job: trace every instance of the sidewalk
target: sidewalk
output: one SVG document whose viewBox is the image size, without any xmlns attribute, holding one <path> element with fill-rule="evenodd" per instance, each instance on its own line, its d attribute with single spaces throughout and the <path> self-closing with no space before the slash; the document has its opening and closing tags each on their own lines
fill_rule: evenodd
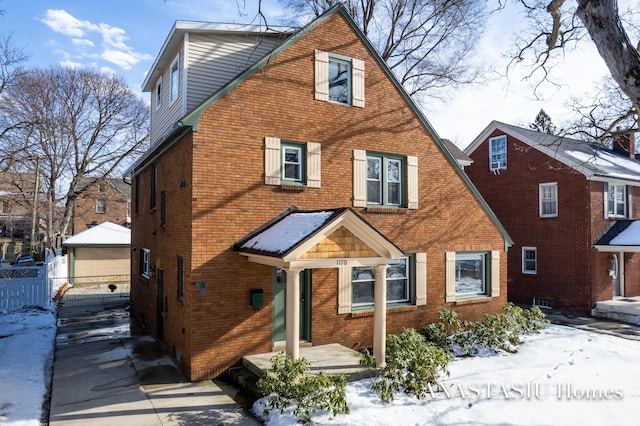
<svg viewBox="0 0 640 426">
<path fill-rule="evenodd" d="M 158 342 L 141 331 L 125 310 L 89 311 L 84 308 L 64 308 L 59 312 L 53 372 L 49 421 L 50 426 L 85 425 L 134 425 L 138 426 L 167 425 L 259 425 L 258 421 L 248 415 L 231 395 L 236 391 L 231 387 L 215 381 L 189 382 L 175 364 L 173 360 L 164 354 Z"/>
</svg>

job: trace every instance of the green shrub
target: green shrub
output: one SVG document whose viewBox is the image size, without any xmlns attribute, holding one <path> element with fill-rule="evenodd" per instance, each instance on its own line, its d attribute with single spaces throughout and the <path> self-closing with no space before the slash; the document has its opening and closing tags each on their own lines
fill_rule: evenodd
<svg viewBox="0 0 640 426">
<path fill-rule="evenodd" d="M 334 416 L 340 413 L 348 413 L 349 409 L 346 400 L 346 380 L 344 376 L 330 376 L 322 372 L 316 375 L 307 375 L 310 365 L 306 359 L 302 358 L 295 360 L 281 352 L 271 358 L 272 370 L 257 381 L 258 390 L 265 395 L 269 395 L 264 413 L 265 418 L 271 410 L 275 409 L 282 412 L 293 404 L 294 405 L 293 414 L 305 422 L 311 422 L 310 417 L 318 411 L 325 410 L 330 411 Z"/>
<path fill-rule="evenodd" d="M 400 335 L 388 335 L 386 341 L 386 365 L 382 371 L 382 378 L 374 384 L 372 388 L 380 397 L 383 402 L 389 402 L 393 400 L 397 392 L 403 391 L 414 395 L 418 398 L 422 398 L 430 393 L 430 385 L 436 384 L 441 373 L 448 374 L 447 366 L 452 359 L 447 350 L 427 342 L 423 336 L 413 329 L 405 329 Z M 362 364 L 375 367 L 375 359 L 365 349 Z"/>
<path fill-rule="evenodd" d="M 521 335 L 540 331 L 547 322 L 543 313 L 537 306 L 530 309 L 523 309 L 511 303 L 507 303 L 503 309 L 503 313 L 485 316 L 482 321 L 476 323 L 467 321 L 461 322 L 457 319 L 457 315 L 454 311 L 444 310 L 439 312 L 440 322 L 433 324 L 429 324 L 422 328 L 421 332 L 429 342 L 449 351 L 455 352 L 459 355 L 466 356 L 475 354 L 481 348 L 496 351 L 503 350 L 509 352 L 514 352 L 516 346 L 522 343 Z"/>
</svg>

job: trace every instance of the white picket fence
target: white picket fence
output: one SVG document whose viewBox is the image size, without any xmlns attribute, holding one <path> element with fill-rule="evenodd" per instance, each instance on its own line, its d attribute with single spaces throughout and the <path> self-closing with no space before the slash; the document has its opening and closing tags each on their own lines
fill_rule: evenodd
<svg viewBox="0 0 640 426">
<path fill-rule="evenodd" d="M 0 311 L 21 309 L 26 306 L 40 306 L 49 309 L 53 304 L 54 290 L 67 282 L 67 256 L 56 256 L 42 266 L 8 267 L 0 267 Z"/>
</svg>

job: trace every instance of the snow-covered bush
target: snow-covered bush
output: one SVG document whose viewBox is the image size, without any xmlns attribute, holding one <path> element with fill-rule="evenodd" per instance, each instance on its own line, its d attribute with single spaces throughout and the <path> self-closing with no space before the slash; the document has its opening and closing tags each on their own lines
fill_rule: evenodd
<svg viewBox="0 0 640 426">
<path fill-rule="evenodd" d="M 316 375 L 307 375 L 310 365 L 308 360 L 301 358 L 295 360 L 281 352 L 271 358 L 272 370 L 257 381 L 258 390 L 267 397 L 266 407 L 262 413 L 263 417 L 268 417 L 270 411 L 274 409 L 282 413 L 290 407 L 293 407 L 293 413 L 298 419 L 309 422 L 312 415 L 319 411 L 324 410 L 330 411 L 334 416 L 339 413 L 350 413 L 347 405 L 345 388 L 346 380 L 343 375 L 328 375 L 322 372 Z"/>
</svg>

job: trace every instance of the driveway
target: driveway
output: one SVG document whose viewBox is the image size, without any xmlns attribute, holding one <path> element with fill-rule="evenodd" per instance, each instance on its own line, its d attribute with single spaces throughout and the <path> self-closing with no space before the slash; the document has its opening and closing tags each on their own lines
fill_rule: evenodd
<svg viewBox="0 0 640 426">
<path fill-rule="evenodd" d="M 245 412 L 232 397 L 236 392 L 235 388 L 216 381 L 189 382 L 172 359 L 164 354 L 159 343 L 143 331 L 124 309 L 109 309 L 85 307 L 63 308 L 59 312 L 52 382 L 49 422 L 50 426 L 77 425 L 137 425 L 256 425 L 261 424 Z"/>
</svg>

